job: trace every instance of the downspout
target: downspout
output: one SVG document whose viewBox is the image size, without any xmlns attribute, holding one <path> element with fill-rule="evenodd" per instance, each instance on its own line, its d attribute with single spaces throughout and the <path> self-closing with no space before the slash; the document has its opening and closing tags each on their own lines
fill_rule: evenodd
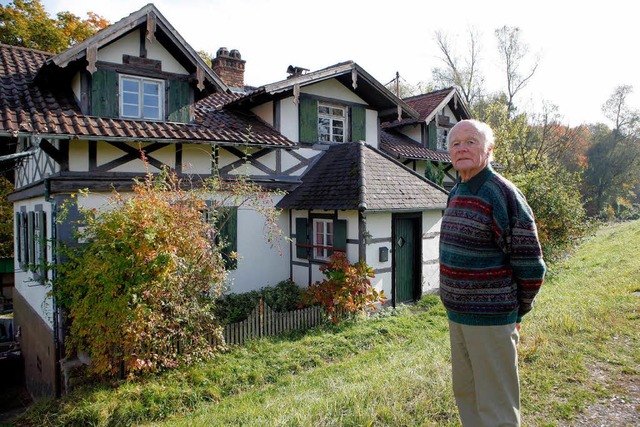
<svg viewBox="0 0 640 427">
<path fill-rule="evenodd" d="M 52 291 L 53 324 L 54 333 L 53 334 L 56 365 L 54 370 L 55 376 L 55 382 L 54 386 L 55 396 L 60 397 L 62 392 L 61 388 L 61 370 L 60 363 L 62 356 L 64 341 L 62 314 L 60 308 L 56 303 L 55 293 Z M 51 218 L 50 222 L 51 238 L 51 265 L 57 265 L 57 229 L 56 225 L 57 221 L 57 204 L 51 196 L 51 184 L 49 178 L 44 178 L 44 201 L 50 203 L 51 209 Z M 52 290 L 55 285 L 56 268 L 51 268 L 51 274 Z"/>
<path fill-rule="evenodd" d="M 358 167 L 359 171 L 358 180 L 358 211 L 359 245 L 358 249 L 359 253 L 359 259 L 366 262 L 366 237 L 369 233 L 366 229 L 366 220 L 364 213 L 367 208 L 366 180 L 364 175 L 365 173 L 365 160 L 363 150 L 366 149 L 364 141 L 359 141 L 359 162 Z"/>
</svg>

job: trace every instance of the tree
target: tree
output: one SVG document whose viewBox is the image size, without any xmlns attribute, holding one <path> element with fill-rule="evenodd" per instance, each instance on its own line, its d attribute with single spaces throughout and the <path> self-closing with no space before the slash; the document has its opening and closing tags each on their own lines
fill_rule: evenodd
<svg viewBox="0 0 640 427">
<path fill-rule="evenodd" d="M 432 69 L 432 75 L 435 85 L 439 88 L 456 87 L 461 93 L 467 105 L 472 106 L 481 96 L 484 82 L 484 78 L 480 72 L 479 67 L 481 48 L 479 40 L 480 38 L 477 31 L 470 29 L 469 34 L 468 56 L 462 59 L 457 55 L 453 46 L 449 35 L 441 31 L 436 31 L 434 35 L 434 39 L 442 55 L 440 58 L 444 65 L 443 67 L 436 67 Z"/>
<path fill-rule="evenodd" d="M 93 12 L 88 12 L 88 18 L 84 20 L 69 12 L 61 12 L 57 14 L 57 19 L 50 18 L 39 0 L 15 0 L 6 6 L 0 6 L 0 42 L 7 44 L 40 50 L 55 53 L 59 53 L 72 45 L 85 39 L 99 30 L 108 26 L 109 22 Z"/>
<path fill-rule="evenodd" d="M 527 156 L 523 154 L 523 143 L 527 138 L 527 134 L 529 131 L 528 116 L 523 113 L 510 117 L 507 105 L 503 96 L 495 95 L 484 100 L 477 104 L 473 114 L 480 120 L 485 122 L 491 126 L 494 132 L 495 140 L 495 147 L 494 152 L 495 160 L 500 166 L 502 172 L 508 175 L 523 172 L 528 169 L 525 160 Z"/>
<path fill-rule="evenodd" d="M 495 34 L 498 44 L 498 51 L 504 66 L 506 81 L 506 95 L 507 109 L 511 115 L 515 109 L 514 100 L 517 93 L 525 87 L 533 76 L 539 64 L 539 60 L 536 58 L 530 68 L 524 71 L 524 63 L 528 54 L 528 46 L 520 40 L 520 28 L 504 26 L 495 30 Z"/>
<path fill-rule="evenodd" d="M 591 198 L 588 202 L 589 212 L 593 215 L 599 214 L 606 208 L 617 203 L 617 199 L 621 197 L 628 200 L 634 198 L 634 192 L 640 178 L 639 174 L 640 162 L 640 142 L 639 135 L 640 113 L 628 106 L 627 100 L 633 88 L 627 85 L 623 85 L 616 88 L 610 97 L 604 104 L 602 108 L 606 117 L 612 121 L 614 125 L 613 130 L 602 124 L 592 126 L 593 143 L 588 152 L 589 163 L 585 175 L 586 194 L 590 194 Z"/>
<path fill-rule="evenodd" d="M 204 62 L 210 67 L 212 66 L 212 62 L 215 57 L 213 54 L 204 50 L 200 50 L 196 52 Z"/>
</svg>

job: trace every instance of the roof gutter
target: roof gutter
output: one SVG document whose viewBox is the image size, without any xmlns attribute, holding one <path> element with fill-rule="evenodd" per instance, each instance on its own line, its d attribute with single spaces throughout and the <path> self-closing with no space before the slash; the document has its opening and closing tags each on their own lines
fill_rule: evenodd
<svg viewBox="0 0 640 427">
<path fill-rule="evenodd" d="M 160 142 L 174 144 L 189 142 L 189 143 L 212 144 L 218 144 L 234 146 L 244 146 L 264 148 L 266 146 L 271 147 L 294 148 L 299 145 L 293 142 L 289 145 L 239 141 L 237 142 L 193 139 L 161 138 L 142 138 L 120 137 L 115 137 L 93 136 L 89 135 L 85 136 L 66 134 L 49 134 L 30 132 L 8 133 L 0 133 L 0 136 L 10 135 L 13 137 L 37 135 L 40 139 L 57 140 L 64 139 L 90 141 L 123 142 L 134 142 L 155 143 Z"/>
</svg>

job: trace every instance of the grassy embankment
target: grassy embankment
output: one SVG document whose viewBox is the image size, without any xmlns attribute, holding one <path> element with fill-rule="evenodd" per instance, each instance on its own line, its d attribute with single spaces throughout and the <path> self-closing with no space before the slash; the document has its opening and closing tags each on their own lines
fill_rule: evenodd
<svg viewBox="0 0 640 427">
<path fill-rule="evenodd" d="M 127 425 L 135 424 L 185 426 L 366 426 L 459 426 L 450 383 L 447 324 L 444 312 L 436 297 L 425 297 L 418 306 L 385 313 L 374 319 L 318 328 L 305 333 L 255 341 L 244 347 L 236 348 L 207 364 L 135 383 L 78 392 L 60 401 L 36 406 L 27 415 L 34 425 Z M 640 220 L 603 230 L 583 244 L 567 262 L 553 266 L 533 311 L 524 321 L 520 345 L 523 426 L 569 425 L 580 411 L 597 400 L 626 393 L 615 385 L 622 376 L 640 375 L 640 296 L 633 294 L 640 291 Z"/>
</svg>

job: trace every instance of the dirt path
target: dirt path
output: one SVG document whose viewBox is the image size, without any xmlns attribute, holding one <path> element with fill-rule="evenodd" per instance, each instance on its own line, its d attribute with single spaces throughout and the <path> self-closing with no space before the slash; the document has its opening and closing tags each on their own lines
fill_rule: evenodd
<svg viewBox="0 0 640 427">
<path fill-rule="evenodd" d="M 640 426 L 640 376 L 636 375 L 625 375 L 621 376 L 614 381 L 608 381 L 603 377 L 607 374 L 602 370 L 598 369 L 593 369 L 593 374 L 602 384 L 607 386 L 612 391 L 613 396 L 588 407 L 585 412 L 579 415 L 577 420 L 567 425 L 574 427 L 635 427 Z"/>
</svg>

